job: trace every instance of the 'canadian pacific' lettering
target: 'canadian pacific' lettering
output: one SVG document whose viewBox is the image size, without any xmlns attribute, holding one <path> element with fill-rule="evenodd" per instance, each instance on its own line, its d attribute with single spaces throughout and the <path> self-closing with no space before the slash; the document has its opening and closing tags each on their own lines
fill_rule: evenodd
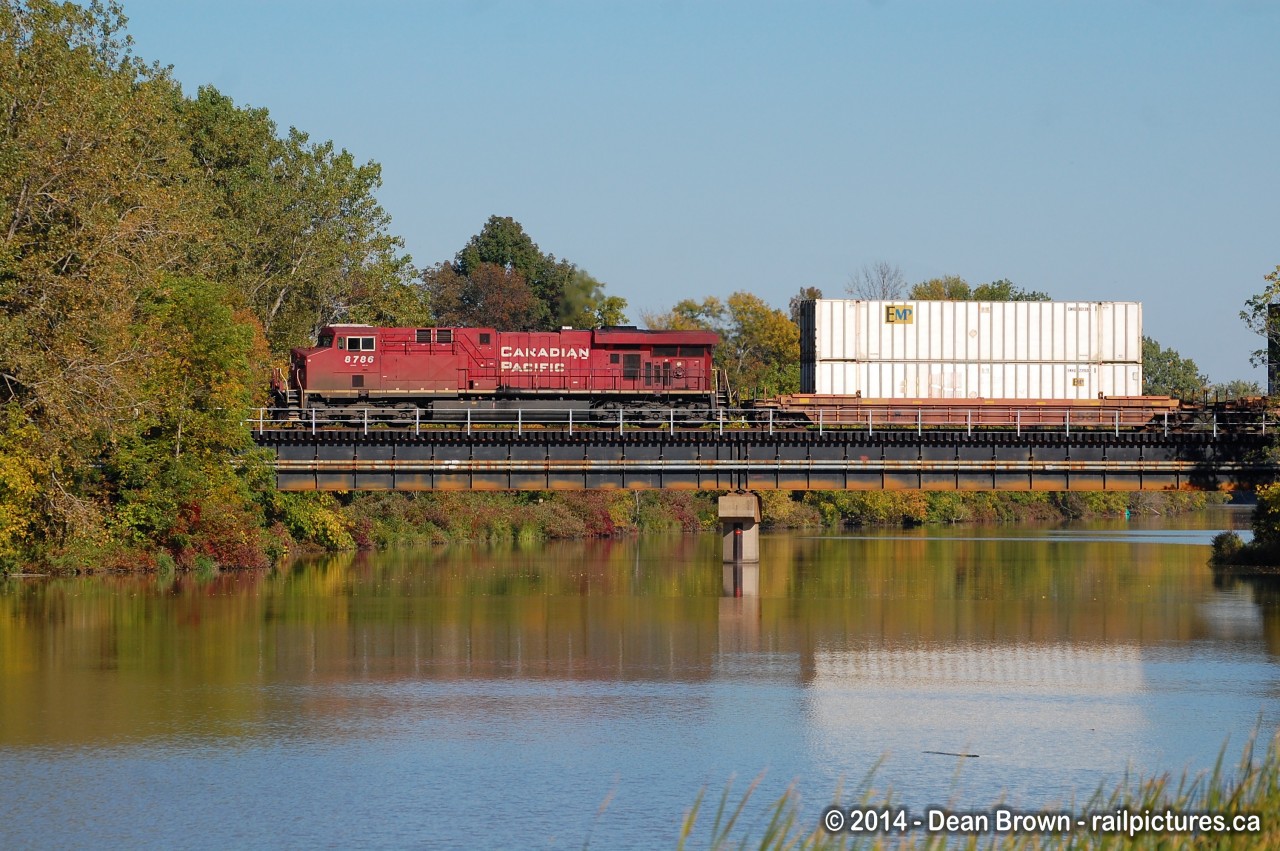
<svg viewBox="0 0 1280 851">
<path fill-rule="evenodd" d="M 504 346 L 500 350 L 500 357 L 505 358 L 542 358 L 547 359 L 558 358 L 568 360 L 585 360 L 589 358 L 590 352 L 589 348 L 551 347 L 531 348 Z"/>
<path fill-rule="evenodd" d="M 590 356 L 590 349 L 585 347 L 532 347 L 502 346 L 500 350 L 501 362 L 501 371 L 505 373 L 567 373 L 567 361 L 578 360 L 586 361 Z M 533 362 L 521 360 L 513 360 L 517 358 L 546 359 L 541 362 Z M 557 358 L 560 362 L 547 362 Z"/>
</svg>

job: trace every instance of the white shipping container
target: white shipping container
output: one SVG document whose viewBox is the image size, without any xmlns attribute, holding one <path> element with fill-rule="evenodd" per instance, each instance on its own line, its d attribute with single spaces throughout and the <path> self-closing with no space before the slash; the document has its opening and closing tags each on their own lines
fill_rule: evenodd
<svg viewBox="0 0 1280 851">
<path fill-rule="evenodd" d="M 1084 400 L 1107 396 L 1140 396 L 1142 391 L 1142 365 L 1127 363 L 1040 363 L 925 361 L 826 361 L 817 363 L 802 363 L 801 393 L 859 396 L 868 399 L 957 399 Z"/>
<path fill-rule="evenodd" d="M 810 363 L 831 360 L 869 361 L 1105 363 L 1109 362 L 1142 363 L 1142 323 L 1140 302 L 1029 302 L 817 300 L 805 303 L 801 316 L 801 361 Z"/>
</svg>

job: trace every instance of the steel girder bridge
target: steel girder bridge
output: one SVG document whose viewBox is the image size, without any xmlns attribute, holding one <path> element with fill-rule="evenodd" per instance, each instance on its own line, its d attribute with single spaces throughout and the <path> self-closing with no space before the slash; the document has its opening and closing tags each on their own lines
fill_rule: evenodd
<svg viewBox="0 0 1280 851">
<path fill-rule="evenodd" d="M 1263 428 L 1213 424 L 1213 428 L 1132 430 L 892 429 L 649 428 L 587 429 L 540 427 L 457 429 L 358 427 L 323 429 L 255 427 L 256 442 L 272 453 L 277 487 L 285 491 L 674 489 L 731 491 L 782 490 L 1123 491 L 1251 487 L 1276 479 L 1280 469 L 1266 451 L 1273 437 Z"/>
</svg>

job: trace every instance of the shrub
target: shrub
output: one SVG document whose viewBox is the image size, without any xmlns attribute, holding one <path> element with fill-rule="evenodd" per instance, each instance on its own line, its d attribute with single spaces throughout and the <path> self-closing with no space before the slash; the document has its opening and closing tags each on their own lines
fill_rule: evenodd
<svg viewBox="0 0 1280 851">
<path fill-rule="evenodd" d="M 759 491 L 762 525 L 777 528 L 795 528 L 814 527 L 824 525 L 824 516 L 819 508 L 803 500 L 803 494 L 787 491 Z"/>
<path fill-rule="evenodd" d="M 1280 543 L 1280 484 L 1273 484 L 1257 488 L 1257 504 L 1253 514 L 1252 524 L 1255 544 L 1261 547 L 1274 547 Z"/>
<path fill-rule="evenodd" d="M 1238 556 L 1244 545 L 1239 535 L 1233 531 L 1224 531 L 1215 536 L 1212 540 L 1212 547 L 1211 562 L 1217 564 L 1230 564 Z"/>
<path fill-rule="evenodd" d="M 330 494 L 274 492 L 271 507 L 272 519 L 278 520 L 296 541 L 310 543 L 326 550 L 338 550 L 355 549 L 355 544 L 348 522 L 341 514 L 336 499 Z"/>
</svg>

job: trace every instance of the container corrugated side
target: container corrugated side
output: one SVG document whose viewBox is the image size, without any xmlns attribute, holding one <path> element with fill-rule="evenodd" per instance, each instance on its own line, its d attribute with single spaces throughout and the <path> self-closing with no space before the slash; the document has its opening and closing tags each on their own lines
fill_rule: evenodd
<svg viewBox="0 0 1280 851">
<path fill-rule="evenodd" d="M 1100 396 L 1141 396 L 1142 368 L 1140 364 L 1064 364 L 991 362 L 867 362 L 827 361 L 802 366 L 802 392 L 826 395 L 859 395 L 867 399 L 1024 399 L 1074 400 L 1096 399 Z"/>
<path fill-rule="evenodd" d="M 801 314 L 802 361 L 849 360 L 863 361 L 1052 362 L 1096 363 L 1111 362 L 1141 363 L 1141 303 L 1132 302 L 1022 302 L 822 300 L 806 305 Z"/>
</svg>

